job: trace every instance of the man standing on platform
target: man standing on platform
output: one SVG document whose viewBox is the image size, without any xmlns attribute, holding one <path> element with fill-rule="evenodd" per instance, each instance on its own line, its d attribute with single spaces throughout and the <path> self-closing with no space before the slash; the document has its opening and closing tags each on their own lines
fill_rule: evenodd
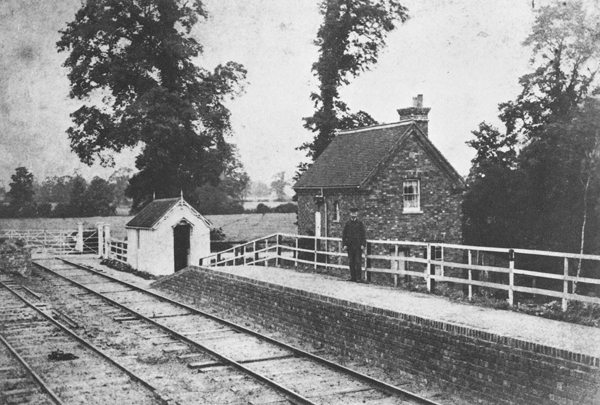
<svg viewBox="0 0 600 405">
<path fill-rule="evenodd" d="M 362 258 L 362 248 L 366 246 L 366 232 L 363 223 L 357 219 L 358 214 L 357 209 L 352 208 L 350 212 L 351 219 L 346 224 L 343 231 L 342 243 L 344 249 L 347 248 L 348 252 L 349 265 L 351 276 L 350 281 L 360 282 L 362 278 L 361 274 Z"/>
</svg>

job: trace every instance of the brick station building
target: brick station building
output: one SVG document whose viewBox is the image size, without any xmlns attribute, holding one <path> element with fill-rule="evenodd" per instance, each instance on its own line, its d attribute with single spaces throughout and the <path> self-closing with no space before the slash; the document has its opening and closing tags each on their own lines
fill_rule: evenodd
<svg viewBox="0 0 600 405">
<path fill-rule="evenodd" d="M 331 237 L 340 237 L 351 208 L 356 208 L 367 229 L 367 239 L 422 241 L 427 242 L 462 243 L 461 220 L 461 210 L 462 196 L 465 186 L 464 180 L 433 144 L 428 136 L 428 108 L 423 108 L 423 99 L 421 94 L 415 98 L 413 107 L 399 109 L 400 122 L 374 126 L 359 129 L 340 131 L 332 142 L 293 187 L 298 196 L 298 234 Z"/>
</svg>

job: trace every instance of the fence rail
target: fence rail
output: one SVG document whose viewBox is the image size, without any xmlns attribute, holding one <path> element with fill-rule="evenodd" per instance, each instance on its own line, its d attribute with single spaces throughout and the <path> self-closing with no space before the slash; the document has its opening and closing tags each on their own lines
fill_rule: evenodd
<svg viewBox="0 0 600 405">
<path fill-rule="evenodd" d="M 379 240 L 368 240 L 362 264 L 363 278 L 370 282 L 373 275 L 384 275 L 391 276 L 396 287 L 400 282 L 410 282 L 415 278 L 425 283 L 428 291 L 434 291 L 437 283 L 461 284 L 470 301 L 478 288 L 492 289 L 505 293 L 509 305 L 515 306 L 520 297 L 546 297 L 560 300 L 565 311 L 570 301 L 600 304 L 600 298 L 583 292 L 595 289 L 600 291 L 600 256 L 596 255 L 541 251 L 537 250 L 497 248 L 426 242 Z M 277 233 L 245 243 L 200 259 L 200 265 L 206 266 L 271 264 L 308 265 L 316 268 L 347 269 L 347 260 L 340 238 L 308 236 Z M 93 253 L 127 264 L 127 240 L 111 239 L 109 225 L 98 224 L 97 229 L 83 229 L 81 225 L 75 230 L 0 230 L 0 238 L 21 239 L 36 253 L 66 255 L 71 254 Z"/>
<path fill-rule="evenodd" d="M 505 292 L 509 305 L 514 306 L 518 300 L 517 295 L 558 299 L 562 300 L 562 309 L 566 311 L 569 301 L 575 301 L 600 304 L 600 298 L 580 293 L 575 286 L 585 285 L 592 288 L 600 286 L 600 256 L 595 255 L 540 251 L 536 250 L 497 248 L 438 243 L 382 240 L 369 240 L 363 259 L 362 269 L 364 278 L 369 282 L 374 274 L 385 274 L 393 277 L 394 285 L 416 278 L 423 280 L 429 292 L 435 291 L 436 283 L 449 283 L 463 286 L 469 300 L 473 299 L 476 288 L 486 288 Z M 295 235 L 276 233 L 202 258 L 199 264 L 204 266 L 251 265 L 273 263 L 277 265 L 284 263 L 296 266 L 302 264 L 324 268 L 347 269 L 346 253 L 342 251 L 342 241 L 338 238 Z"/>
<path fill-rule="evenodd" d="M 4 229 L 0 230 L 0 238 L 13 239 L 19 239 L 25 241 L 25 246 L 31 249 L 32 253 L 37 254 L 47 254 L 64 255 L 98 253 L 98 233 L 97 229 L 84 229 L 64 229 L 60 230 L 32 229 L 26 230 Z"/>
<path fill-rule="evenodd" d="M 119 262 L 124 264 L 128 264 L 127 261 L 127 240 L 109 239 L 108 242 L 108 248 L 107 257 L 115 260 Z"/>
</svg>

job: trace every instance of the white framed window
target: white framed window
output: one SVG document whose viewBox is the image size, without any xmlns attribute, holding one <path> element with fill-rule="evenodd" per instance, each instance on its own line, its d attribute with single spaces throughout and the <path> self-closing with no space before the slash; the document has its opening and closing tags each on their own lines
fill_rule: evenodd
<svg viewBox="0 0 600 405">
<path fill-rule="evenodd" d="M 420 201 L 420 184 L 419 180 L 405 180 L 403 183 L 403 212 L 410 213 L 421 212 Z"/>
<path fill-rule="evenodd" d="M 339 201 L 334 201 L 333 208 L 333 221 L 336 222 L 340 222 L 341 218 L 340 210 L 340 206 Z"/>
</svg>

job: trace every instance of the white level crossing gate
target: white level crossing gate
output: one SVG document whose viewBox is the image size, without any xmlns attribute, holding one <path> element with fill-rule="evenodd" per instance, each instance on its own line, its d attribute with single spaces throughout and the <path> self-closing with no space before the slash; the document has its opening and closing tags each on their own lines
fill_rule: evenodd
<svg viewBox="0 0 600 405">
<path fill-rule="evenodd" d="M 0 229 L 0 238 L 7 239 L 19 239 L 25 241 L 25 246 L 31 249 L 32 254 L 45 255 L 63 255 L 86 254 L 98 254 L 99 250 L 99 233 L 98 229 L 84 229 L 81 224 L 77 229 L 50 230 L 44 229 L 12 230 Z"/>
</svg>

